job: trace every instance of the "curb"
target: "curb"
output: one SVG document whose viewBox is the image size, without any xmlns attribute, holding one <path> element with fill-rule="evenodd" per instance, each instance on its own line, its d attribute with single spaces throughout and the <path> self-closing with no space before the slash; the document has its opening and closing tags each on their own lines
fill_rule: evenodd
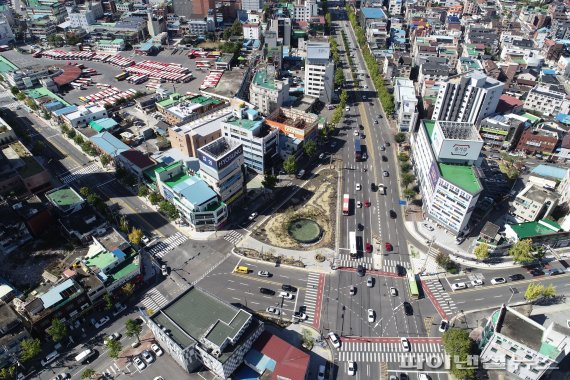
<svg viewBox="0 0 570 380">
<path fill-rule="evenodd" d="M 279 266 L 284 266 L 290 269 L 294 269 L 302 271 L 315 272 L 321 273 L 324 274 L 328 274 L 330 273 L 317 268 L 315 268 L 312 270 L 308 269 L 306 265 L 303 268 L 287 264 L 284 264 L 280 263 Z M 235 252 L 235 246 L 231 251 L 232 254 L 242 259 L 253 262 L 258 262 L 268 264 L 276 264 L 271 262 L 259 259 L 247 257 L 239 254 L 240 253 Z M 244 247 L 240 247 L 243 248 L 253 249 L 255 248 Z"/>
</svg>

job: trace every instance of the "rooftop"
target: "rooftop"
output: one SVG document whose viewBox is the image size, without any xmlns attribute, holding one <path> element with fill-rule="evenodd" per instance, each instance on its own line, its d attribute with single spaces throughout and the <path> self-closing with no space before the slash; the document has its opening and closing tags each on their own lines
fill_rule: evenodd
<svg viewBox="0 0 570 380">
<path fill-rule="evenodd" d="M 33 99 L 37 99 L 44 96 L 47 96 L 60 102 L 67 107 L 71 105 L 63 99 L 44 87 L 39 87 L 37 88 L 31 89 L 26 91 L 26 93 L 29 97 Z"/>
<path fill-rule="evenodd" d="M 442 121 L 435 122 L 440 126 L 444 135 L 444 138 L 453 140 L 457 139 L 462 140 L 468 140 L 483 141 L 479 134 L 476 128 L 472 123 L 464 122 Z"/>
<path fill-rule="evenodd" d="M 556 222 L 546 219 L 542 219 L 544 220 L 508 225 L 516 234 L 519 240 L 520 240 L 536 236 L 547 235 L 553 234 L 561 231 L 561 227 Z"/>
<path fill-rule="evenodd" d="M 441 174 L 444 179 L 453 184 L 472 194 L 476 193 L 481 190 L 481 186 L 476 175 L 474 170 L 472 166 L 468 165 L 454 165 L 448 164 L 438 163 L 439 169 Z"/>
<path fill-rule="evenodd" d="M 263 119 L 259 119 L 251 120 L 246 118 L 242 118 L 240 119 L 232 115 L 228 117 L 225 121 L 227 123 L 232 125 L 241 127 L 248 130 L 255 129 L 260 126 L 263 122 Z"/>
<path fill-rule="evenodd" d="M 199 149 L 206 153 L 210 156 L 217 159 L 222 157 L 232 150 L 236 148 L 236 146 L 241 144 L 235 143 L 231 140 L 224 137 L 221 137 L 203 146 Z"/>
<path fill-rule="evenodd" d="M 63 188 L 56 189 L 45 194 L 46 198 L 51 202 L 59 207 L 63 207 L 63 208 L 84 202 L 83 198 L 73 189 L 70 187 L 61 187 Z"/>
<path fill-rule="evenodd" d="M 379 8 L 362 8 L 361 11 L 365 18 L 368 19 L 375 19 L 386 18 L 386 14 Z"/>
<path fill-rule="evenodd" d="M 190 121 L 179 126 L 173 127 L 170 131 L 178 133 L 207 136 L 220 130 L 221 128 L 221 124 L 224 120 L 224 118 L 230 115 L 231 111 L 228 107 L 223 107 L 203 117 Z"/>
<path fill-rule="evenodd" d="M 541 341 L 543 333 L 543 329 L 526 319 L 520 314 L 515 312 L 511 309 L 504 309 L 504 316 L 502 322 L 498 321 L 496 329 L 501 334 L 517 342 L 519 342 L 536 351 L 539 351 L 541 346 Z M 500 314 L 500 311 L 495 312 Z"/>
<path fill-rule="evenodd" d="M 275 90 L 276 88 L 275 83 L 275 79 L 269 76 L 267 70 L 263 69 L 258 71 L 257 72 L 254 77 L 253 81 L 255 85 L 266 88 L 270 90 Z"/>
<path fill-rule="evenodd" d="M 568 169 L 561 167 L 545 164 L 541 164 L 532 169 L 531 173 L 539 175 L 546 177 L 556 178 L 561 180 L 565 178 Z"/>
</svg>

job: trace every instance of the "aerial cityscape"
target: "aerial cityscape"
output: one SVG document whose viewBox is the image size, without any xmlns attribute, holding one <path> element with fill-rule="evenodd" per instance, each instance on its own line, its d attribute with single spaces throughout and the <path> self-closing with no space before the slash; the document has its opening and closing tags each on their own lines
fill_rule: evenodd
<svg viewBox="0 0 570 380">
<path fill-rule="evenodd" d="M 383 0 L 0 0 L 0 363 L 0 379 L 120 379 L 357 380 L 568 379 L 570 370 L 570 233 L 570 2 L 558 0 Z"/>
</svg>

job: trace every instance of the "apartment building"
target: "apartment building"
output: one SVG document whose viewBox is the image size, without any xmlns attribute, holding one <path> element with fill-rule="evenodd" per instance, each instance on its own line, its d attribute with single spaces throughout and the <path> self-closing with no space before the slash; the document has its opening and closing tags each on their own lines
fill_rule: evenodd
<svg viewBox="0 0 570 380">
<path fill-rule="evenodd" d="M 304 90 L 305 95 L 317 98 L 326 104 L 331 103 L 333 94 L 334 63 L 331 57 L 330 50 L 330 45 L 328 41 L 308 41 L 306 47 L 307 52 L 305 65 Z"/>
<path fill-rule="evenodd" d="M 294 6 L 293 21 L 308 21 L 312 18 L 318 15 L 318 4 L 316 0 L 296 0 Z"/>
<path fill-rule="evenodd" d="M 399 131 L 404 132 L 413 131 L 416 125 L 418 116 L 418 111 L 417 107 L 418 101 L 413 81 L 402 78 L 396 78 L 394 88 L 394 97 L 397 123 Z"/>
<path fill-rule="evenodd" d="M 266 67 L 264 68 L 259 68 L 255 74 L 251 83 L 249 91 L 251 104 L 257 107 L 260 112 L 265 115 L 268 115 L 278 108 L 282 106 L 283 102 L 288 99 L 289 93 L 289 83 L 285 80 L 279 80 L 275 78 L 276 71 L 271 67 Z"/>
<path fill-rule="evenodd" d="M 559 197 L 557 193 L 547 190 L 532 183 L 530 183 L 519 193 L 516 196 L 512 203 L 512 213 L 518 223 L 538 221 L 548 216 L 557 205 Z"/>
<path fill-rule="evenodd" d="M 569 114 L 570 108 L 570 103 L 565 92 L 556 85 L 552 85 L 538 84 L 528 92 L 524 105 L 525 109 L 539 112 L 546 116 L 555 116 L 561 113 Z"/>
<path fill-rule="evenodd" d="M 486 145 L 498 149 L 512 150 L 518 142 L 524 127 L 528 125 L 528 120 L 516 114 L 508 114 L 506 115 L 497 115 L 483 119 L 480 124 L 479 128 L 479 132 Z"/>
</svg>

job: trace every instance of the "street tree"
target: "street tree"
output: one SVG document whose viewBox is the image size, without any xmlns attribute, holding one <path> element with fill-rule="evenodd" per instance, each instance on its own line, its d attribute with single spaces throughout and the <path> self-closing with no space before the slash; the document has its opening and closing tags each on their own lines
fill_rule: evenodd
<svg viewBox="0 0 570 380">
<path fill-rule="evenodd" d="M 137 336 L 136 337 L 138 342 L 140 342 L 139 335 L 142 331 L 142 326 L 132 319 L 128 319 L 125 324 L 126 328 L 125 334 L 129 337 Z"/>
<path fill-rule="evenodd" d="M 154 205 L 158 204 L 161 200 L 162 198 L 160 194 L 156 192 L 151 192 L 149 196 L 149 200 L 152 205 Z"/>
<path fill-rule="evenodd" d="M 307 142 L 306 142 L 303 147 L 304 152 L 307 156 L 312 158 L 313 157 L 316 155 L 317 149 L 316 143 L 312 140 L 311 140 Z"/>
<path fill-rule="evenodd" d="M 102 154 L 100 157 L 101 163 L 103 166 L 107 166 L 112 160 L 112 159 L 109 155 L 105 154 Z"/>
<path fill-rule="evenodd" d="M 159 203 L 159 210 L 164 214 L 170 219 L 172 220 L 177 218 L 178 216 L 178 211 L 174 205 L 170 202 L 166 200 L 164 200 Z"/>
<path fill-rule="evenodd" d="M 134 227 L 131 230 L 131 231 L 128 236 L 129 241 L 133 244 L 135 245 L 139 245 L 143 236 L 143 233 L 141 229 Z"/>
<path fill-rule="evenodd" d="M 411 199 L 415 198 L 416 194 L 416 191 L 412 189 L 408 188 L 406 188 L 403 190 L 403 194 L 405 198 L 409 201 Z"/>
<path fill-rule="evenodd" d="M 266 188 L 271 190 L 274 189 L 278 181 L 278 180 L 277 176 L 271 175 L 270 173 L 266 173 L 264 176 L 264 178 L 262 181 L 262 185 Z"/>
<path fill-rule="evenodd" d="M 29 338 L 30 339 L 25 339 L 20 342 L 20 346 L 21 350 L 20 355 L 20 361 L 25 362 L 32 359 L 36 357 L 41 353 L 42 345 L 40 340 L 36 338 L 35 339 Z"/>
<path fill-rule="evenodd" d="M 113 299 L 111 295 L 107 293 L 105 293 L 102 298 L 103 298 L 104 304 L 104 310 L 107 311 L 111 310 L 112 309 L 114 304 Z"/>
<path fill-rule="evenodd" d="M 342 90 L 340 97 L 339 96 L 340 102 L 341 104 L 346 105 L 346 103 L 348 100 L 348 94 L 346 90 Z"/>
<path fill-rule="evenodd" d="M 474 250 L 474 254 L 477 259 L 477 260 L 482 261 L 488 258 L 489 256 L 489 247 L 487 243 L 482 243 L 477 246 Z"/>
<path fill-rule="evenodd" d="M 85 198 L 86 198 L 92 193 L 90 188 L 86 187 L 81 187 L 79 191 L 80 195 Z"/>
<path fill-rule="evenodd" d="M 105 342 L 106 347 L 109 349 L 109 357 L 113 358 L 114 359 L 118 359 L 119 355 L 123 348 L 121 342 L 118 340 L 112 339 L 110 339 Z"/>
<path fill-rule="evenodd" d="M 0 379 L 9 379 L 13 378 L 16 372 L 16 366 L 12 365 L 12 366 L 5 367 L 0 370 Z"/>
<path fill-rule="evenodd" d="M 10 89 L 10 90 L 13 95 L 16 95 L 21 91 L 17 88 L 19 87 L 13 86 Z"/>
<path fill-rule="evenodd" d="M 24 93 L 20 92 L 16 95 L 17 100 L 21 101 L 25 99 L 26 97 L 26 95 Z"/>
<path fill-rule="evenodd" d="M 96 373 L 93 369 L 89 368 L 86 368 L 81 374 L 81 379 L 83 380 L 87 379 L 91 379 Z"/>
<path fill-rule="evenodd" d="M 122 215 L 120 219 L 119 220 L 119 229 L 124 232 L 127 233 L 129 230 L 129 224 L 127 219 L 125 215 Z"/>
<path fill-rule="evenodd" d="M 406 141 L 406 135 L 404 133 L 400 132 L 396 134 L 394 138 L 396 143 L 400 144 Z"/>
<path fill-rule="evenodd" d="M 145 197 L 149 195 L 149 191 L 148 187 L 144 185 L 140 185 L 138 189 L 138 196 L 141 197 Z"/>
<path fill-rule="evenodd" d="M 60 319 L 56 318 L 55 317 L 52 321 L 52 325 L 51 326 L 48 330 L 48 334 L 49 334 L 54 342 L 59 342 L 61 341 L 68 336 L 68 331 L 67 327 Z"/>
<path fill-rule="evenodd" d="M 468 361 L 468 356 L 473 354 L 475 345 L 473 340 L 469 336 L 469 332 L 459 328 L 449 328 L 443 335 L 442 339 L 445 350 L 449 355 L 457 356 L 459 360 L 451 360 L 451 373 L 458 379 L 470 379 L 474 378 L 476 367 L 468 365 L 459 365 Z"/>
<path fill-rule="evenodd" d="M 342 68 L 338 67 L 335 71 L 334 82 L 336 87 L 341 87 L 344 83 L 345 79 L 344 74 Z"/>
<path fill-rule="evenodd" d="M 550 284 L 543 288 L 542 296 L 546 298 L 554 298 L 556 295 L 556 288 L 554 285 Z"/>
<path fill-rule="evenodd" d="M 413 174 L 409 173 L 403 173 L 401 177 L 402 185 L 405 187 L 407 187 L 415 181 L 415 177 Z"/>
<path fill-rule="evenodd" d="M 535 260 L 535 258 L 532 253 L 532 241 L 529 239 L 523 239 L 515 243 L 508 251 L 509 255 L 512 256 L 514 261 L 518 263 L 526 263 L 531 262 Z"/>
<path fill-rule="evenodd" d="M 527 288 L 524 295 L 525 299 L 529 301 L 533 301 L 541 297 L 544 291 L 544 287 L 542 284 L 538 283 L 530 283 Z"/>
<path fill-rule="evenodd" d="M 128 282 L 129 283 L 124 284 L 121 289 L 123 292 L 127 297 L 133 294 L 135 289 L 135 287 L 132 283 Z"/>
<path fill-rule="evenodd" d="M 443 252 L 440 251 L 436 256 L 435 260 L 438 265 L 443 268 L 448 268 L 448 265 L 449 267 L 451 263 L 451 259 L 447 253 Z"/>
<path fill-rule="evenodd" d="M 286 159 L 283 164 L 283 168 L 286 173 L 289 174 L 293 174 L 296 172 L 297 168 L 297 164 L 295 159 L 293 156 L 289 155 Z"/>
<path fill-rule="evenodd" d="M 402 173 L 406 173 L 410 171 L 412 167 L 410 163 L 409 162 L 405 162 L 401 164 L 400 167 Z"/>
</svg>

